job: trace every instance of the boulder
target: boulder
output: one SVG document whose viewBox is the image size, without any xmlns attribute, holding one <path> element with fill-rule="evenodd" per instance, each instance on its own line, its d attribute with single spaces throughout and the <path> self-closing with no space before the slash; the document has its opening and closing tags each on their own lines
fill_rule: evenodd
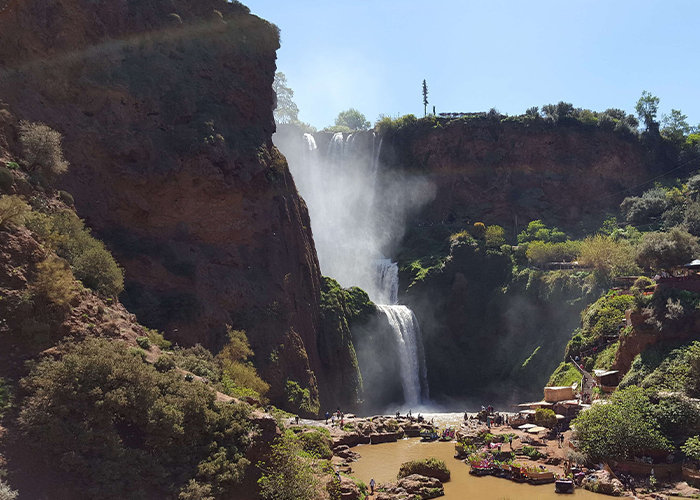
<svg viewBox="0 0 700 500">
<path fill-rule="evenodd" d="M 388 433 L 374 433 L 369 436 L 371 444 L 375 444 L 391 442 L 396 442 L 403 434 L 399 432 L 390 432 Z"/>
<path fill-rule="evenodd" d="M 381 485 L 376 500 L 425 500 L 439 497 L 444 495 L 444 489 L 442 483 L 437 479 L 414 474 L 401 479 L 396 483 Z"/>
<path fill-rule="evenodd" d="M 583 488 L 593 492 L 615 496 L 620 496 L 624 493 L 624 488 L 621 482 L 608 472 L 604 470 L 599 470 L 586 475 L 583 481 Z"/>
</svg>

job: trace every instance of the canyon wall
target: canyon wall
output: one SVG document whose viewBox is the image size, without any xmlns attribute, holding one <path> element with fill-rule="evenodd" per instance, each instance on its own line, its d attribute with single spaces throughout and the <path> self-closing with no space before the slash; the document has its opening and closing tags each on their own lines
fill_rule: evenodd
<svg viewBox="0 0 700 500">
<path fill-rule="evenodd" d="M 13 114 L 25 120 L 45 122 L 64 135 L 64 149 L 71 166 L 59 185 L 74 195 L 77 210 L 99 237 L 106 242 L 126 272 L 126 290 L 120 299 L 142 322 L 184 345 L 200 343 L 215 350 L 225 343 L 225 324 L 247 331 L 260 372 L 272 385 L 270 396 L 275 403 L 285 403 L 284 387 L 288 378 L 309 390 L 311 401 L 318 401 L 317 383 L 320 276 L 306 206 L 298 195 L 284 158 L 272 145 L 274 96 L 272 88 L 279 37 L 278 28 L 254 16 L 239 3 L 222 0 L 124 0 L 106 3 L 89 0 L 10 0 L 0 14 L 0 95 Z"/>
</svg>

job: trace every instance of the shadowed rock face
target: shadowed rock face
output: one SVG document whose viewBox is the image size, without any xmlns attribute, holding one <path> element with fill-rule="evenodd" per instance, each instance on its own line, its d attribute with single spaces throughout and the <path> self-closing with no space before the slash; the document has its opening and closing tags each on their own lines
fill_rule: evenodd
<svg viewBox="0 0 700 500">
<path fill-rule="evenodd" d="M 126 290 L 121 300 L 145 323 L 186 345 L 199 342 L 215 350 L 224 343 L 225 324 L 247 331 L 262 375 L 272 383 L 272 401 L 283 402 L 285 379 L 293 379 L 309 389 L 313 400 L 318 399 L 314 370 L 318 369 L 317 339 L 320 292 L 320 276 L 306 208 L 299 197 L 283 156 L 272 146 L 274 95 L 271 86 L 275 70 L 275 50 L 279 47 L 278 31 L 274 26 L 250 14 L 244 6 L 222 0 L 44 0 L 10 1 L 0 14 L 0 93 L 12 112 L 22 119 L 45 122 L 64 134 L 64 151 L 72 167 L 59 186 L 73 194 L 78 212 L 111 249 L 126 272 Z"/>
</svg>

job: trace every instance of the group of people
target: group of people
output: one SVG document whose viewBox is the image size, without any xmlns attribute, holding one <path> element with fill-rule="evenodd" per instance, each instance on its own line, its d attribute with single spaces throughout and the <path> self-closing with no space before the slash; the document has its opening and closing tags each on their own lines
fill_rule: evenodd
<svg viewBox="0 0 700 500">
<path fill-rule="evenodd" d="M 335 425 L 335 422 L 338 421 L 341 428 L 344 424 L 344 414 L 339 407 L 336 411 L 331 414 L 327 410 L 325 413 L 325 423 L 328 424 L 328 420 L 331 419 L 331 425 Z"/>
</svg>

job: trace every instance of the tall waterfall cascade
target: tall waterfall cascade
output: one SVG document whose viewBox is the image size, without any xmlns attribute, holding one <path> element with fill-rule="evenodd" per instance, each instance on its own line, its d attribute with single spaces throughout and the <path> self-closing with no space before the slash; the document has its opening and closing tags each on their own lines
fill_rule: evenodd
<svg viewBox="0 0 700 500">
<path fill-rule="evenodd" d="M 343 287 L 357 286 L 363 289 L 386 317 L 394 336 L 405 405 L 415 407 L 428 400 L 427 374 L 420 329 L 416 317 L 408 307 L 398 304 L 398 265 L 383 255 L 384 249 L 390 246 L 401 232 L 404 221 L 402 217 L 410 205 L 411 195 L 396 186 L 387 205 L 387 192 L 378 188 L 382 139 L 372 132 L 359 132 L 352 134 L 334 133 L 304 134 L 295 147 L 289 144 L 278 145 L 287 158 L 298 189 L 307 204 L 322 274 L 335 278 Z"/>
</svg>

